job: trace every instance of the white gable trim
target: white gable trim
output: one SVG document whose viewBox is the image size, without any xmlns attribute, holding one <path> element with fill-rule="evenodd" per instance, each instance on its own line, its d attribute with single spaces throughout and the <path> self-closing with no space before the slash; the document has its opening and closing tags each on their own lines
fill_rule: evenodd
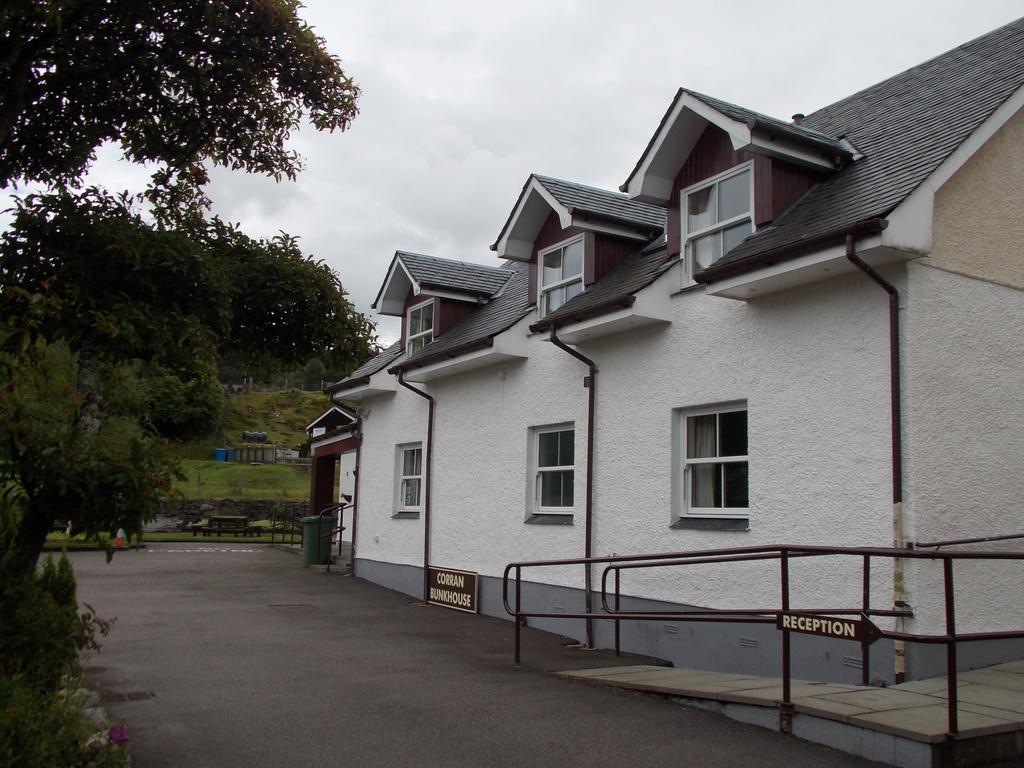
<svg viewBox="0 0 1024 768">
<path fill-rule="evenodd" d="M 621 189 L 632 198 L 655 203 L 664 203 L 669 199 L 676 174 L 708 124 L 714 125 L 727 133 L 734 150 L 746 149 L 765 155 L 780 157 L 801 165 L 831 170 L 835 167 L 831 159 L 803 145 L 797 140 L 771 136 L 763 131 L 727 116 L 687 92 L 682 92 L 652 140 L 634 171 Z M 679 162 L 666 160 L 666 153 L 679 158 Z M 679 121 L 689 119 L 689 125 Z"/>
<path fill-rule="evenodd" d="M 920 184 L 911 194 L 900 203 L 888 217 L 889 225 L 883 233 L 883 244 L 890 247 L 924 254 L 931 251 L 934 195 L 1000 128 L 1024 106 L 1024 87 L 1020 87 L 1005 101 Z"/>
<path fill-rule="evenodd" d="M 521 193 L 513 212 L 493 247 L 499 257 L 519 261 L 529 261 L 532 256 L 533 244 L 537 231 L 543 224 L 543 219 L 536 221 L 536 215 L 529 216 L 528 221 L 524 219 L 528 212 L 528 207 L 536 195 L 553 211 L 558 215 L 560 224 L 563 229 L 572 225 L 572 216 L 570 210 L 559 202 L 535 177 L 531 177 Z M 522 232 L 523 228 L 533 229 L 534 224 L 537 230 Z"/>
<path fill-rule="evenodd" d="M 408 291 L 401 292 L 400 299 L 396 297 L 390 289 L 399 269 L 408 281 L 415 296 L 420 294 L 420 286 L 402 262 L 400 257 L 400 253 L 396 252 L 384 281 L 371 308 L 378 310 L 381 314 L 401 317 L 404 313 L 404 304 Z"/>
</svg>

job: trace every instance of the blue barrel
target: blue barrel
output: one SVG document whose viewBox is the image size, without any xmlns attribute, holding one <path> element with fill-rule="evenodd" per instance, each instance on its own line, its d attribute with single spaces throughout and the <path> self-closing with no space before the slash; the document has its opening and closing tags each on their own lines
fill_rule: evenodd
<svg viewBox="0 0 1024 768">
<path fill-rule="evenodd" d="M 214 455 L 215 461 L 223 462 L 227 460 L 227 448 L 215 448 Z"/>
<path fill-rule="evenodd" d="M 226 461 L 231 462 L 236 462 L 238 461 L 236 448 L 227 448 L 226 451 Z"/>
</svg>

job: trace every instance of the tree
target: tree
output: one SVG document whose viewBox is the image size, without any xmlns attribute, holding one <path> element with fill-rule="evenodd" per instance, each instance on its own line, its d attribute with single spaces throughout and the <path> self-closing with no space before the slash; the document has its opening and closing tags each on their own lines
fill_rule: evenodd
<svg viewBox="0 0 1024 768">
<path fill-rule="evenodd" d="M 337 277 L 324 263 L 306 257 L 289 234 L 261 241 L 208 214 L 209 201 L 203 190 L 211 165 L 293 179 L 302 167 L 302 159 L 286 146 L 289 134 L 307 120 L 319 130 L 345 130 L 356 113 L 357 88 L 312 29 L 298 18 L 296 0 L 174 0 L 154 5 L 121 0 L 11 0 L 0 8 L 0 184 L 36 183 L 46 190 L 18 201 L 12 225 L 0 241 L 0 369 L 0 486 L 21 512 L 9 578 L 30 574 L 56 516 L 70 515 L 77 530 L 93 533 L 116 528 L 137 529 L 174 473 L 157 437 L 187 437 L 219 407 L 218 364 L 223 352 L 256 365 L 300 364 L 316 353 L 347 369 L 369 355 L 373 328 L 348 302 Z M 79 187 L 99 145 L 116 141 L 129 161 L 156 165 L 143 200 Z"/>
</svg>

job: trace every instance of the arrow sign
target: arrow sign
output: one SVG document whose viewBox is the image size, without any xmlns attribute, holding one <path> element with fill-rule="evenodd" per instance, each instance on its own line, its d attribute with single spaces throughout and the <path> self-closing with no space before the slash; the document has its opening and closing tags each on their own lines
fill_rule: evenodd
<svg viewBox="0 0 1024 768">
<path fill-rule="evenodd" d="M 850 640 L 866 644 L 872 644 L 882 636 L 882 631 L 862 614 L 860 619 L 837 618 L 823 615 L 791 612 L 780 612 L 777 616 L 777 626 L 779 630 Z"/>
</svg>

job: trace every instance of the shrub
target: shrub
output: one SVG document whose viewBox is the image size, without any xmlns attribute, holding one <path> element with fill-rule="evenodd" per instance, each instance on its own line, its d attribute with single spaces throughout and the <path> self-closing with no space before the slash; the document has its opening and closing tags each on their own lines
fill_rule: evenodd
<svg viewBox="0 0 1024 768">
<path fill-rule="evenodd" d="M 92 724 L 79 708 L 77 702 L 61 694 L 42 690 L 24 683 L 22 678 L 0 678 L 0 765 L 22 768 L 119 768 L 127 764 L 127 750 L 121 743 L 113 743 Z"/>
</svg>

